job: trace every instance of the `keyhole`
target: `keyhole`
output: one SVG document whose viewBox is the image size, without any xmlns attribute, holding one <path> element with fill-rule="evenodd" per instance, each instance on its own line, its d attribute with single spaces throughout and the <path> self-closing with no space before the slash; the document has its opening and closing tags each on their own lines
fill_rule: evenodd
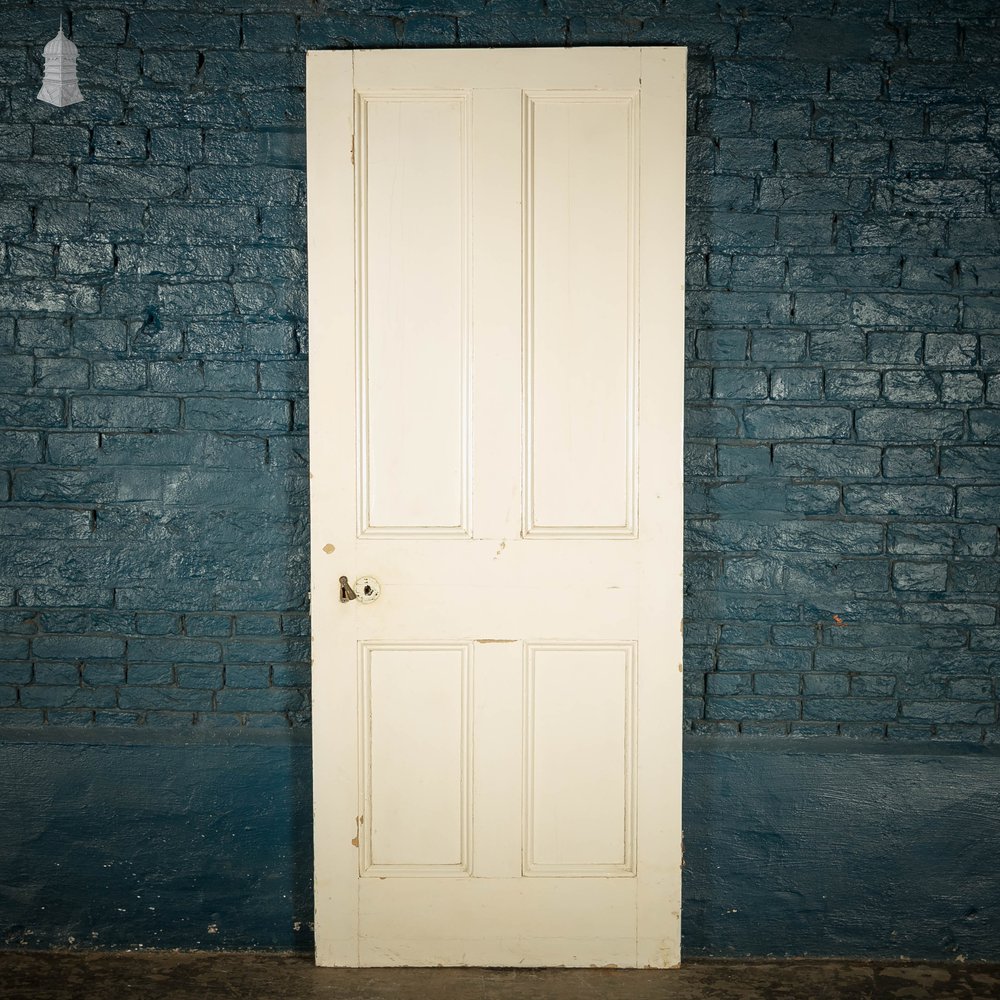
<svg viewBox="0 0 1000 1000">
<path fill-rule="evenodd" d="M 371 586 L 367 584 L 364 587 L 364 592 L 365 596 L 370 596 L 372 592 Z"/>
</svg>

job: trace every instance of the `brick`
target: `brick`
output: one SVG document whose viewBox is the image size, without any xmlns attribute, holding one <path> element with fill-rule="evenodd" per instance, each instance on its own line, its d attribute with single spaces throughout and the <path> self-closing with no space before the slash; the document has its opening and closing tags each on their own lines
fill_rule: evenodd
<svg viewBox="0 0 1000 1000">
<path fill-rule="evenodd" d="M 189 282 L 160 286 L 158 295 L 164 314 L 168 316 L 230 316 L 234 311 L 235 301 L 233 287 L 227 282 Z"/>
<path fill-rule="evenodd" d="M 237 323 L 222 321 L 194 321 L 189 326 L 186 337 L 189 355 L 248 355 L 255 357 L 282 356 L 296 353 L 297 347 L 292 326 L 286 322 L 251 322 Z"/>
<path fill-rule="evenodd" d="M 909 256 L 902 261 L 902 287 L 919 290 L 948 291 L 956 287 L 961 279 L 961 264 L 950 257 L 933 257 Z"/>
<path fill-rule="evenodd" d="M 964 422 L 962 413 L 954 410 L 901 408 L 875 408 L 857 412 L 855 423 L 858 439 L 862 441 L 881 441 L 892 442 L 956 440 L 962 438 Z"/>
<path fill-rule="evenodd" d="M 712 393 L 716 398 L 735 398 L 758 399 L 766 398 L 768 393 L 768 378 L 765 370 L 748 368 L 718 368 L 714 370 Z"/>
<path fill-rule="evenodd" d="M 822 94 L 826 88 L 826 75 L 822 66 L 812 63 L 760 59 L 755 61 L 749 73 L 746 62 L 722 60 L 716 64 L 717 93 L 724 98 L 755 98 L 766 97 L 781 98 Z"/>
<path fill-rule="evenodd" d="M 39 707 L 50 708 L 110 708 L 116 704 L 116 692 L 113 687 L 99 688 L 76 686 L 46 686 L 40 687 L 32 685 L 20 688 L 20 704 L 28 708 Z"/>
<path fill-rule="evenodd" d="M 225 679 L 227 687 L 242 689 L 261 688 L 268 688 L 270 681 L 270 668 L 265 665 L 228 665 L 225 669 Z"/>
<path fill-rule="evenodd" d="M 856 697 L 865 698 L 888 697 L 895 693 L 896 679 L 890 675 L 873 675 L 857 674 L 850 677 L 850 694 Z"/>
<path fill-rule="evenodd" d="M 916 216 L 895 217 L 888 214 L 881 215 L 876 213 L 865 216 L 847 216 L 838 221 L 838 234 L 852 250 L 882 248 L 894 250 L 913 250 L 923 254 L 946 245 L 946 230 L 942 220 Z M 955 234 L 954 226 L 959 226 L 959 233 L 965 235 L 961 220 L 956 220 L 955 224 L 947 228 L 947 234 Z"/>
<path fill-rule="evenodd" d="M 856 295 L 851 303 L 851 316 L 854 322 L 867 327 L 910 327 L 931 326 L 942 328 L 956 325 L 958 315 L 958 301 L 956 297 L 944 296 L 929 296 L 910 293 L 886 293 L 877 295 Z"/>
<path fill-rule="evenodd" d="M 923 354 L 923 339 L 919 333 L 872 332 L 868 337 L 868 361 L 879 364 L 907 363 L 921 363 Z"/>
<path fill-rule="evenodd" d="M 786 323 L 790 312 L 790 299 L 788 295 L 753 291 L 725 292 L 709 290 L 688 302 L 688 312 L 697 322 L 724 325 L 747 324 L 763 326 L 774 326 Z"/>
<path fill-rule="evenodd" d="M 804 696 L 843 697 L 848 696 L 849 688 L 849 677 L 845 674 L 825 673 L 805 673 L 802 678 Z"/>
<path fill-rule="evenodd" d="M 169 638 L 158 638 L 130 639 L 128 645 L 128 655 L 130 660 L 136 661 L 149 660 L 191 663 L 212 663 L 221 661 L 221 649 L 218 643 L 200 639 L 173 637 Z"/>
<path fill-rule="evenodd" d="M 37 348 L 45 350 L 59 350 L 69 346 L 71 339 L 71 329 L 69 320 L 28 318 L 24 316 L 17 321 L 17 343 L 22 348 Z M 87 320 L 77 320 L 85 325 Z"/>
<path fill-rule="evenodd" d="M 932 446 L 916 446 L 912 447 L 886 447 L 883 457 L 883 475 L 887 478 L 934 478 L 937 474 L 937 460 L 936 449 Z"/>
<path fill-rule="evenodd" d="M 36 125 L 33 131 L 32 153 L 36 156 L 45 157 L 55 157 L 60 159 L 88 156 L 90 138 L 88 130 L 84 127 L 65 125 Z"/>
<path fill-rule="evenodd" d="M 772 371 L 770 383 L 770 395 L 772 399 L 807 400 L 818 399 L 822 393 L 823 379 L 822 369 L 794 368 L 789 369 L 776 369 Z"/>
<path fill-rule="evenodd" d="M 0 430 L 0 466 L 12 466 L 33 464 L 42 460 L 42 441 L 40 433 L 28 431 L 8 431 Z"/>
<path fill-rule="evenodd" d="M 747 674 L 731 674 L 709 673 L 705 678 L 705 690 L 710 695 L 739 695 L 752 693 L 752 676 Z"/>
<path fill-rule="evenodd" d="M 912 486 L 857 485 L 844 486 L 844 506 L 849 514 L 905 516 L 921 517 L 928 516 L 946 517 L 952 514 L 954 509 L 954 494 L 951 487 L 930 485 Z"/>
<path fill-rule="evenodd" d="M 975 364 L 977 353 L 977 337 L 970 335 L 928 334 L 925 339 L 924 352 L 924 360 L 926 364 L 935 366 L 964 367 Z"/>
<path fill-rule="evenodd" d="M 77 359 L 37 358 L 35 366 L 35 385 L 40 388 L 85 388 L 89 386 L 90 372 L 88 362 Z"/>
<path fill-rule="evenodd" d="M 32 639 L 32 654 L 39 659 L 74 660 L 114 659 L 124 657 L 125 645 L 123 640 L 111 637 L 99 637 L 74 635 L 64 636 L 40 636 Z"/>
<path fill-rule="evenodd" d="M 139 48 L 149 50 L 160 48 L 183 48 L 193 51 L 200 49 L 225 48 L 237 48 L 240 42 L 239 21 L 237 16 L 228 16 L 192 14 L 188 11 L 153 11 L 136 13 L 130 18 L 128 39 Z"/>
<path fill-rule="evenodd" d="M 913 404 L 937 402 L 939 397 L 938 384 L 927 371 L 889 371 L 884 374 L 883 383 L 883 393 L 886 399 L 895 403 L 909 403 Z"/>
<path fill-rule="evenodd" d="M 890 188 L 894 210 L 904 213 L 922 212 L 950 217 L 959 216 L 978 216 L 984 214 L 986 209 L 985 186 L 980 180 L 920 178 L 908 181 L 895 181 Z"/>
<path fill-rule="evenodd" d="M 126 686 L 119 689 L 118 704 L 120 708 L 127 710 L 208 711 L 213 708 L 213 693 L 208 690 L 164 686 L 160 687 Z"/>
<path fill-rule="evenodd" d="M 27 661 L 0 661 L 0 683 L 21 685 L 30 683 L 32 676 L 32 664 Z"/>
<path fill-rule="evenodd" d="M 765 177 L 760 182 L 760 207 L 765 210 L 779 210 L 783 212 L 808 212 L 812 213 L 864 211 L 869 205 L 871 194 L 868 182 L 861 178 Z"/>
<path fill-rule="evenodd" d="M 126 327 L 123 322 L 112 319 L 87 319 L 75 318 L 72 328 L 73 347 L 82 352 L 92 352 L 103 353 L 109 351 L 123 351 L 127 348 Z"/>
<path fill-rule="evenodd" d="M 858 101 L 876 100 L 882 97 L 886 81 L 882 67 L 877 64 L 848 64 L 831 67 L 829 91 L 832 97 Z"/>
<path fill-rule="evenodd" d="M 836 369 L 825 372 L 824 396 L 829 400 L 846 401 L 869 401 L 878 398 L 881 393 L 881 372 L 862 369 Z"/>
<path fill-rule="evenodd" d="M 224 688 L 216 694 L 218 711 L 253 712 L 292 712 L 301 710 L 306 705 L 306 699 L 302 692 L 294 689 L 270 687 L 248 689 Z"/>
<path fill-rule="evenodd" d="M 169 664 L 157 663 L 131 663 L 127 669 L 128 682 L 134 686 L 157 685 L 169 685 L 174 683 L 173 667 Z"/>
<path fill-rule="evenodd" d="M 84 663 L 82 669 L 82 680 L 85 685 L 94 686 L 107 686 L 120 684 L 125 682 L 125 669 L 123 665 L 112 663 Z"/>
<path fill-rule="evenodd" d="M 235 622 L 236 634 L 241 635 L 252 635 L 264 637 L 279 635 L 281 631 L 281 622 L 279 617 L 275 615 L 255 614 L 257 615 L 240 615 L 236 617 Z"/>
<path fill-rule="evenodd" d="M 225 615 L 187 615 L 184 620 L 186 633 L 191 636 L 227 636 L 231 634 L 232 628 L 232 619 Z"/>
<path fill-rule="evenodd" d="M 304 664 L 277 664 L 272 667 L 272 677 L 274 685 L 281 687 L 287 687 L 308 688 L 311 682 L 311 671 L 309 666 Z M 700 683 L 701 677 L 700 673 L 697 677 Z"/>
<path fill-rule="evenodd" d="M 1000 410 L 995 409 L 969 410 L 970 432 L 970 439 L 985 442 L 1000 442 Z"/>
<path fill-rule="evenodd" d="M 927 702 L 915 701 L 911 702 L 903 701 L 902 706 L 902 717 L 907 720 L 937 723 L 972 723 L 980 725 L 991 725 L 996 723 L 996 709 L 994 704 L 984 704 L 980 702 L 939 701 Z"/>
<path fill-rule="evenodd" d="M 905 555 L 932 555 L 951 554 L 954 544 L 952 532 L 946 525 L 894 524 L 889 527 L 888 537 L 889 551 Z"/>
<path fill-rule="evenodd" d="M 783 214 L 778 216 L 778 243 L 790 251 L 799 251 L 817 254 L 831 254 L 834 250 L 834 213 L 819 213 L 815 214 Z"/>
<path fill-rule="evenodd" d="M 166 635 L 178 633 L 178 619 L 172 614 L 138 614 L 135 619 L 135 631 L 141 635 Z"/>
<path fill-rule="evenodd" d="M 887 589 L 887 564 L 881 559 L 856 560 L 839 558 L 834 559 L 815 556 L 789 561 L 786 576 L 786 587 L 804 595 L 816 591 L 831 593 L 851 594 L 882 593 Z"/>
<path fill-rule="evenodd" d="M 98 198 L 163 198 L 177 195 L 183 192 L 187 185 L 187 174 L 178 167 L 148 165 L 136 166 L 122 166 L 107 164 L 84 164 L 78 169 L 77 191 L 82 195 Z"/>
<path fill-rule="evenodd" d="M 178 232 L 184 233 L 186 241 L 196 245 L 230 244 L 255 239 L 258 233 L 257 211 L 249 206 L 240 205 L 222 206 L 200 205 L 187 205 L 166 202 L 150 206 L 148 211 L 149 219 L 145 231 L 149 238 L 156 242 L 174 243 Z M 137 225 L 126 230 L 134 238 L 134 232 L 142 227 Z"/>
<path fill-rule="evenodd" d="M 718 145 L 718 168 L 721 173 L 755 174 L 772 172 L 774 167 L 775 153 L 775 143 L 770 140 L 723 138 Z M 709 143 L 704 155 L 714 147 Z M 707 162 L 707 170 L 711 170 L 713 163 Z"/>
<path fill-rule="evenodd" d="M 744 331 L 736 330 L 703 330 L 698 332 L 696 340 L 699 359 L 716 361 L 723 360 L 744 360 L 747 355 L 747 335 Z"/>
<path fill-rule="evenodd" d="M 94 156 L 100 160 L 144 160 L 146 156 L 146 129 L 141 127 L 96 125 L 93 132 L 93 140 Z"/>
<path fill-rule="evenodd" d="M 718 450 L 718 470 L 720 475 L 728 476 L 767 475 L 771 465 L 771 448 L 766 445 L 751 445 L 719 445 Z M 710 475 L 714 469 L 705 473 Z"/>
<path fill-rule="evenodd" d="M 948 698 L 958 700 L 991 700 L 993 696 L 993 682 L 988 678 L 959 678 L 948 682 Z"/>
<path fill-rule="evenodd" d="M 35 666 L 34 673 L 34 680 L 37 685 L 79 685 L 81 673 L 77 663 L 40 663 Z"/>
<path fill-rule="evenodd" d="M 997 513 L 1000 509 L 1000 486 L 961 486 L 957 488 L 958 508 L 958 517 L 963 518 L 981 519 L 992 521 L 997 520 Z"/>
<path fill-rule="evenodd" d="M 734 410 L 715 405 L 709 407 L 700 407 L 688 406 L 685 410 L 685 431 L 688 436 L 693 438 L 706 437 L 736 437 L 738 421 Z"/>
<path fill-rule="evenodd" d="M 198 664 L 192 665 L 178 665 L 175 670 L 178 685 L 183 688 L 214 689 L 222 688 L 223 682 L 223 671 L 221 667 L 209 666 Z"/>
<path fill-rule="evenodd" d="M 932 563 L 898 562 L 893 565 L 892 576 L 893 586 L 898 590 L 912 591 L 945 592 L 947 577 L 947 563 Z"/>
<path fill-rule="evenodd" d="M 262 205 L 295 203 L 300 200 L 303 177 L 303 171 L 271 166 L 238 167 L 218 166 L 194 166 L 190 172 L 190 192 L 194 199 L 218 202 L 249 202 Z"/>
<path fill-rule="evenodd" d="M 48 313 L 96 313 L 99 303 L 98 289 L 81 285 L 69 285 L 56 281 L 7 279 L 0 287 L 0 310 Z"/>
<path fill-rule="evenodd" d="M 745 412 L 744 423 L 748 436 L 767 439 L 784 438 L 796 439 L 809 438 L 848 438 L 851 432 L 851 414 L 849 410 L 833 407 L 771 405 L 759 407 L 748 407 Z"/>
<path fill-rule="evenodd" d="M 895 699 L 847 697 L 849 698 L 804 698 L 802 718 L 810 720 L 878 721 L 895 718 L 897 713 Z"/>
<path fill-rule="evenodd" d="M 53 248 L 47 245 L 37 246 L 22 244 L 18 245 L 10 244 L 7 251 L 9 261 L 8 270 L 12 276 L 30 278 L 34 277 L 43 278 L 51 277 L 54 273 L 56 260 Z"/>
<path fill-rule="evenodd" d="M 780 330 L 761 331 L 753 332 L 751 354 L 754 361 L 775 362 L 795 362 L 804 360 L 806 352 L 806 335 L 800 331 Z"/>
<path fill-rule="evenodd" d="M 151 161 L 158 164 L 189 165 L 200 161 L 202 157 L 202 134 L 199 128 L 153 128 L 150 132 L 149 152 Z"/>
<path fill-rule="evenodd" d="M 289 407 L 287 401 L 264 399 L 239 399 L 200 398 L 185 400 L 185 425 L 197 429 L 236 430 L 287 430 L 289 425 Z"/>
<path fill-rule="evenodd" d="M 899 257 L 877 254 L 853 254 L 849 256 L 835 257 L 828 255 L 792 257 L 789 262 L 789 279 L 792 286 L 807 288 L 813 287 L 838 288 L 844 290 L 867 288 L 877 289 L 897 285 L 900 271 Z"/>
<path fill-rule="evenodd" d="M 8 533 L 12 536 L 64 539 L 88 539 L 92 531 L 91 513 L 87 510 L 54 509 L 23 507 L 0 507 L 0 533 Z"/>
<path fill-rule="evenodd" d="M 801 692 L 801 676 L 794 673 L 782 674 L 756 673 L 753 678 L 753 690 L 757 695 L 778 696 L 798 696 Z"/>
<path fill-rule="evenodd" d="M 960 525 L 955 550 L 957 555 L 980 556 L 992 556 L 997 553 L 998 537 L 998 531 L 995 525 L 985 524 L 987 525 Z"/>
<path fill-rule="evenodd" d="M 226 661 L 230 663 L 269 663 L 283 661 L 309 660 L 308 643 L 300 639 L 284 638 L 280 640 L 255 640 L 251 639 L 229 640 L 225 646 Z"/>
<path fill-rule="evenodd" d="M 154 430 L 177 426 L 179 419 L 179 405 L 177 400 L 150 396 L 110 396 L 79 396 L 72 399 L 71 413 L 74 426 L 123 429 L 143 429 Z"/>
<path fill-rule="evenodd" d="M 902 621 L 934 625 L 993 625 L 996 620 L 996 605 L 952 602 L 945 603 L 927 603 L 903 605 L 901 609 Z"/>
<path fill-rule="evenodd" d="M 706 719 L 733 720 L 739 721 L 748 720 L 798 719 L 801 714 L 801 704 L 797 699 L 768 697 L 731 697 L 707 698 L 705 714 Z"/>
<path fill-rule="evenodd" d="M 779 173 L 794 175 L 822 175 L 829 171 L 831 159 L 831 143 L 817 140 L 781 139 L 776 143 L 777 167 Z"/>
<path fill-rule="evenodd" d="M 719 671 L 736 671 L 758 675 L 762 672 L 779 672 L 796 674 L 810 669 L 811 651 L 789 648 L 748 647 L 742 648 L 733 647 L 719 650 L 718 667 Z"/>
<path fill-rule="evenodd" d="M 722 578 L 725 588 L 747 592 L 764 591 L 779 591 L 783 588 L 784 572 L 783 567 L 778 561 L 745 557 L 736 559 L 726 559 Z"/>
<path fill-rule="evenodd" d="M 816 136 L 868 140 L 898 137 L 916 137 L 922 135 L 923 123 L 922 107 L 915 104 L 896 103 L 842 99 L 830 99 L 818 105 L 814 125 Z"/>
<path fill-rule="evenodd" d="M 778 625 L 771 628 L 772 641 L 778 646 L 796 646 L 813 647 L 817 641 L 817 630 L 812 626 L 786 625 Z"/>
<path fill-rule="evenodd" d="M 1000 568 L 995 561 L 976 561 L 956 561 L 949 566 L 948 581 L 949 590 L 956 593 L 971 593 L 988 594 L 995 593 L 1000 587 Z"/>
<path fill-rule="evenodd" d="M 125 361 L 95 362 L 93 366 L 93 388 L 100 389 L 134 390 L 147 388 L 147 370 L 145 362 L 136 360 L 123 360 Z"/>
<path fill-rule="evenodd" d="M 982 376 L 976 373 L 966 372 L 944 372 L 941 376 L 941 400 L 945 403 L 969 403 L 976 404 L 982 402 L 984 389 Z M 986 400 L 992 404 L 1000 403 L 1000 384 L 998 384 L 997 391 Z"/>
</svg>

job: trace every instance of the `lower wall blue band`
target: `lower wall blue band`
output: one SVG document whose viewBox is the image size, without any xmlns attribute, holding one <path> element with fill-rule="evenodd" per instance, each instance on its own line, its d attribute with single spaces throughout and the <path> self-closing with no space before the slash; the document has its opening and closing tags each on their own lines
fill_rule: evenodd
<svg viewBox="0 0 1000 1000">
<path fill-rule="evenodd" d="M 689 748 L 685 755 L 683 940 L 685 956 L 818 955 L 1000 961 L 1000 876 L 995 857 L 1000 838 L 1000 755 L 922 746 L 887 753 L 876 746 L 754 743 Z M 180 744 L 166 734 L 158 743 L 95 744 L 26 742 L 0 744 L 0 939 L 7 948 L 311 949 L 312 945 L 311 754 L 306 742 Z"/>
</svg>

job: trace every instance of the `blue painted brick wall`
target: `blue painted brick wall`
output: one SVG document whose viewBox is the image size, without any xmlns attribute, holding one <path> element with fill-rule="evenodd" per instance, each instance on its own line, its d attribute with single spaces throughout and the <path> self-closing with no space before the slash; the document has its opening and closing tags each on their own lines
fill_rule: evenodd
<svg viewBox="0 0 1000 1000">
<path fill-rule="evenodd" d="M 996 741 L 997 723 L 1000 460 L 1000 186 L 1000 39 L 992 0 L 447 0 L 438 2 L 261 0 L 249 8 L 172 0 L 127 4 L 79 2 L 67 19 L 78 46 L 85 103 L 61 110 L 37 102 L 42 50 L 64 9 L 44 2 L 0 9 L 0 723 L 9 726 L 297 726 L 309 721 L 304 52 L 307 48 L 485 45 L 683 44 L 690 47 L 686 634 L 687 725 L 697 733 Z"/>
</svg>

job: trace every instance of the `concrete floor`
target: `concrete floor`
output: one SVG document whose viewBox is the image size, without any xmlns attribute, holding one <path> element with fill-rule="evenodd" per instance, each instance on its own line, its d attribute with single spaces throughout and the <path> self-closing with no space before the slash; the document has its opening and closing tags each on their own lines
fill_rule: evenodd
<svg viewBox="0 0 1000 1000">
<path fill-rule="evenodd" d="M 418 969 L 388 970 L 318 970 L 306 958 L 260 954 L 96 953 L 0 953 L 0 999 L 5 1000 L 193 1000 L 314 1000 L 552 1000 L 800 1000 L 924 1000 L 928 998 L 1000 1000 L 1000 966 L 948 964 L 827 961 L 690 961 L 679 971 Z"/>
</svg>

